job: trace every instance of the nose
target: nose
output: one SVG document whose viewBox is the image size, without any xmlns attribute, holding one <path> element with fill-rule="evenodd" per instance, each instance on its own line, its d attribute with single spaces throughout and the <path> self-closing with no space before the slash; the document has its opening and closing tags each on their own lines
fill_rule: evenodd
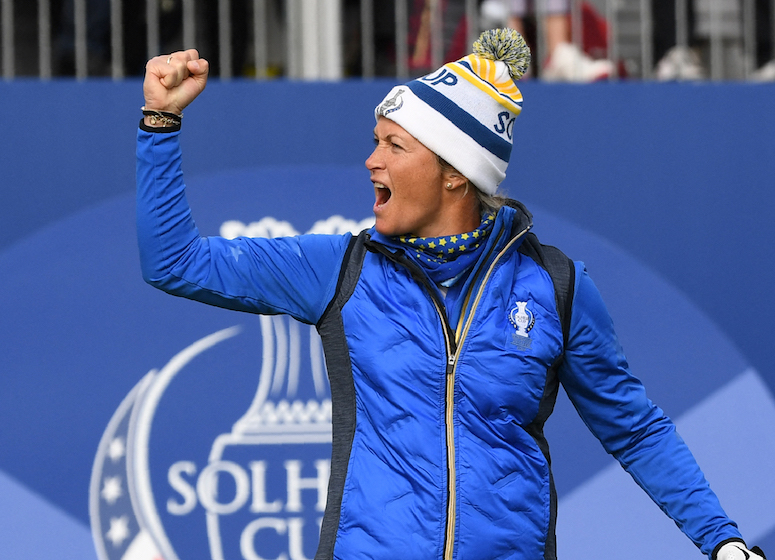
<svg viewBox="0 0 775 560">
<path fill-rule="evenodd" d="M 368 170 L 372 171 L 381 167 L 382 167 L 381 159 L 378 154 L 378 146 L 376 146 L 370 155 L 365 161 L 365 165 Z"/>
</svg>

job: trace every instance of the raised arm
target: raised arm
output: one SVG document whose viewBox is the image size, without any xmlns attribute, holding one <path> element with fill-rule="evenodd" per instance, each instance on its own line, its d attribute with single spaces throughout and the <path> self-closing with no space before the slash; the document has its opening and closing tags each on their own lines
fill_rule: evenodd
<svg viewBox="0 0 775 560">
<path fill-rule="evenodd" d="M 182 153 L 179 138 L 183 111 L 205 88 L 209 67 L 194 49 L 157 57 L 148 62 L 143 89 L 145 98 L 144 117 L 137 134 L 137 231 L 143 277 L 150 284 L 169 293 L 217 306 L 236 310 L 267 314 L 285 313 L 307 323 L 315 323 L 321 316 L 334 292 L 339 270 L 350 236 L 307 235 L 275 239 L 203 237 L 195 225 L 187 200 L 182 168 Z M 256 197 L 262 196 L 259 184 L 256 189 Z"/>
</svg>

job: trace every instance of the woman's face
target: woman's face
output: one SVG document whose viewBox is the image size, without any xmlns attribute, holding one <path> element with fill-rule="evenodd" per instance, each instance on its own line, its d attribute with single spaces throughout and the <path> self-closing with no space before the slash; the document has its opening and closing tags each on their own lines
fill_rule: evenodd
<svg viewBox="0 0 775 560">
<path fill-rule="evenodd" d="M 437 156 L 396 123 L 384 117 L 380 117 L 374 130 L 376 148 L 365 163 L 375 188 L 375 202 L 373 209 L 376 219 L 376 228 L 381 234 L 391 236 L 410 234 L 420 237 L 432 237 L 444 235 L 443 202 L 445 177 L 438 162 Z"/>
</svg>

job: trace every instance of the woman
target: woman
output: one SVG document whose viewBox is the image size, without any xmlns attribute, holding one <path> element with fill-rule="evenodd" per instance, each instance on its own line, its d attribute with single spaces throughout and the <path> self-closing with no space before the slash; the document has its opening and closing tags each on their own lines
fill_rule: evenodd
<svg viewBox="0 0 775 560">
<path fill-rule="evenodd" d="M 190 216 L 180 166 L 180 112 L 205 88 L 209 66 L 193 49 L 149 61 L 144 87 L 146 106 L 138 137 L 138 231 L 144 277 L 149 283 L 174 294 L 235 310 L 271 314 L 284 313 L 316 326 L 324 343 L 334 409 L 331 477 L 317 558 L 555 559 L 554 529 L 556 502 L 543 426 L 553 407 L 560 381 L 593 433 L 711 559 L 763 558 L 747 550 L 734 523 L 728 519 L 670 420 L 647 399 L 641 383 L 631 375 L 598 292 L 580 263 L 572 263 L 557 250 L 540 244 L 530 232 L 531 217 L 521 204 L 495 196 L 511 154 L 513 125 L 523 102 L 515 83 L 530 62 L 526 45 L 515 30 L 496 30 L 483 34 L 471 55 L 392 90 L 376 108 L 375 149 L 366 162 L 375 190 L 375 227 L 356 236 L 309 235 L 272 239 L 201 238 Z"/>
</svg>

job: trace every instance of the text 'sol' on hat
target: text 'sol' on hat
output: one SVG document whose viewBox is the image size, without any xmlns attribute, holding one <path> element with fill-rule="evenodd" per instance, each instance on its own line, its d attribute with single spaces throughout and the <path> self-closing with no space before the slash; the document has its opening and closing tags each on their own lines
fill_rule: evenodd
<svg viewBox="0 0 775 560">
<path fill-rule="evenodd" d="M 393 88 L 375 110 L 375 118 L 383 116 L 397 123 L 428 148 L 453 166 L 483 192 L 493 195 L 504 178 L 511 154 L 514 121 L 521 111 L 523 98 L 515 83 L 526 71 L 530 62 L 530 51 L 522 36 L 513 29 L 496 29 L 483 32 L 473 46 L 474 52 L 458 61 L 446 64 L 435 72 Z"/>
</svg>

